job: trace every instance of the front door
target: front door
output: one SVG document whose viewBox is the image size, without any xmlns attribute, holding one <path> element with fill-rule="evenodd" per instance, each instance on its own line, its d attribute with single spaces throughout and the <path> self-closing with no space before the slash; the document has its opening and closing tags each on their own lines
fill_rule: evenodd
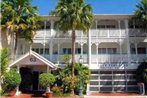
<svg viewBox="0 0 147 98">
<path fill-rule="evenodd" d="M 35 71 L 33 71 L 33 90 L 38 90 L 38 86 L 39 78 L 39 72 Z"/>
</svg>

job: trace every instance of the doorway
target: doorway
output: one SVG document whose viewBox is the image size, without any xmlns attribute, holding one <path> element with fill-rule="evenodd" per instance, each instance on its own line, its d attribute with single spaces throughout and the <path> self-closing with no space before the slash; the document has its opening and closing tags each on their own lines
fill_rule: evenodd
<svg viewBox="0 0 147 98">
<path fill-rule="evenodd" d="M 37 71 L 33 71 L 33 82 L 32 80 L 33 84 L 33 90 L 36 90 L 34 91 L 38 90 L 39 77 L 39 72 Z"/>
</svg>

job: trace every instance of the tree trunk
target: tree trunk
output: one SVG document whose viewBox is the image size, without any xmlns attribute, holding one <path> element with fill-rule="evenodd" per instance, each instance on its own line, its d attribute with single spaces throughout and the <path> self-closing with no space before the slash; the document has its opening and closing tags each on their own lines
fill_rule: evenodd
<svg viewBox="0 0 147 98">
<path fill-rule="evenodd" d="M 73 30 L 72 33 L 72 80 L 75 80 L 74 78 L 75 76 L 74 72 L 75 62 L 75 41 L 76 37 L 75 34 L 75 30 Z M 74 81 L 72 81 L 72 85 L 71 83 L 72 87 L 71 93 L 74 95 L 74 89 L 73 84 L 74 86 Z"/>
<path fill-rule="evenodd" d="M 15 36 L 13 37 L 15 37 L 14 48 L 14 61 L 16 58 L 16 54 L 18 41 L 18 34 L 19 33 L 15 32 Z"/>
</svg>

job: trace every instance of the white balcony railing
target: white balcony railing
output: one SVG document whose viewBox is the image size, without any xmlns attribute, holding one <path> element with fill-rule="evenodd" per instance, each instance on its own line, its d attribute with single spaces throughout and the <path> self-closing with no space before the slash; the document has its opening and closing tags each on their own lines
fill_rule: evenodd
<svg viewBox="0 0 147 98">
<path fill-rule="evenodd" d="M 51 36 L 51 30 L 47 29 L 48 30 L 37 30 L 36 34 L 34 38 L 42 38 L 46 37 L 46 38 Z"/>
<path fill-rule="evenodd" d="M 119 29 L 121 30 L 117 29 L 96 29 L 98 30 L 94 29 L 91 29 L 90 32 L 92 37 L 125 37 L 126 36 L 126 32 L 125 29 Z M 51 37 L 62 37 L 60 38 L 64 37 L 62 38 L 67 37 L 71 37 L 72 35 L 71 31 L 69 31 L 66 33 L 64 33 L 60 31 L 55 30 L 54 32 L 51 32 L 51 30 L 38 30 L 35 36 L 35 38 L 44 38 L 45 35 L 46 38 Z M 76 30 L 76 36 L 78 37 L 82 37 L 80 36 L 84 37 L 87 37 L 87 34 L 80 30 Z"/>
<path fill-rule="evenodd" d="M 127 56 L 128 58 L 127 54 L 100 54 L 96 55 L 92 55 L 92 61 L 90 62 L 94 63 L 98 63 L 96 62 L 101 63 L 117 63 L 128 62 L 128 59 Z"/>
<path fill-rule="evenodd" d="M 127 34 L 125 33 L 127 33 L 125 29 L 90 29 L 91 37 L 104 37 L 108 38 L 113 37 L 118 37 L 116 38 L 121 37 L 126 37 Z M 71 31 L 69 31 L 66 33 L 64 33 L 60 31 L 55 30 L 54 33 L 53 31 L 51 35 L 51 30 L 47 29 L 48 30 L 38 30 L 35 36 L 35 38 L 44 38 L 45 35 L 46 38 L 51 37 L 62 37 L 60 38 L 64 37 L 62 38 L 67 37 L 71 37 L 72 34 Z M 132 37 L 143 37 L 147 36 L 147 34 L 145 33 L 146 32 L 140 29 L 129 29 L 129 36 Z M 87 34 L 84 34 L 83 31 L 79 30 L 76 30 L 76 36 L 78 37 L 82 37 L 80 36 L 84 37 L 87 37 Z"/>
<path fill-rule="evenodd" d="M 137 29 L 129 29 L 129 36 L 132 37 L 146 37 L 147 36 L 147 32 L 143 31 L 145 30 Z"/>
<path fill-rule="evenodd" d="M 90 30 L 91 32 L 91 36 L 94 37 L 122 37 L 126 36 L 126 30 L 124 29 L 119 29 L 121 30 L 117 29 L 100 29 L 96 30 Z"/>
</svg>

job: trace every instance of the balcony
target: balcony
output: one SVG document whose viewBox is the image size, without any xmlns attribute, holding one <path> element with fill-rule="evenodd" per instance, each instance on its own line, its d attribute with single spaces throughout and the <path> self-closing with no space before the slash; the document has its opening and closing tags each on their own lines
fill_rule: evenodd
<svg viewBox="0 0 147 98">
<path fill-rule="evenodd" d="M 51 36 L 51 30 L 47 29 L 48 30 L 37 30 L 36 34 L 34 38 L 41 39 L 45 37 L 47 38 Z"/>
<path fill-rule="evenodd" d="M 121 37 L 125 37 L 126 36 L 126 32 L 125 29 L 120 29 L 122 30 L 116 29 L 101 29 L 95 30 L 97 29 L 92 29 L 91 31 L 90 29 L 91 37 L 107 37 L 105 38 L 109 37 L 107 38 L 112 37 L 117 37 L 115 38 Z M 38 30 L 37 33 L 34 38 L 40 39 L 38 38 L 44 38 L 45 35 L 45 38 L 53 37 L 60 38 L 66 38 L 71 37 L 72 33 L 73 32 L 69 31 L 66 33 L 64 33 L 60 31 L 55 30 L 55 31 L 51 33 L 51 30 Z M 76 36 L 79 37 L 87 37 L 87 34 L 80 30 L 76 30 Z"/>
<path fill-rule="evenodd" d="M 147 32 L 144 31 L 140 29 L 129 29 L 129 36 L 132 37 L 147 37 Z"/>
<path fill-rule="evenodd" d="M 120 37 L 125 37 L 126 35 L 126 30 L 124 29 L 119 29 L 121 30 L 117 29 L 100 29 L 96 30 L 92 29 L 94 30 L 90 30 L 91 36 L 94 37 L 104 37 L 108 38 L 113 37 L 119 38 Z"/>
<path fill-rule="evenodd" d="M 96 55 L 92 55 L 91 59 L 92 57 L 92 61 L 90 61 L 94 64 L 98 63 L 96 62 L 101 63 L 119 63 L 126 62 L 124 63 L 128 62 L 128 55 L 126 54 L 100 54 Z"/>
</svg>

